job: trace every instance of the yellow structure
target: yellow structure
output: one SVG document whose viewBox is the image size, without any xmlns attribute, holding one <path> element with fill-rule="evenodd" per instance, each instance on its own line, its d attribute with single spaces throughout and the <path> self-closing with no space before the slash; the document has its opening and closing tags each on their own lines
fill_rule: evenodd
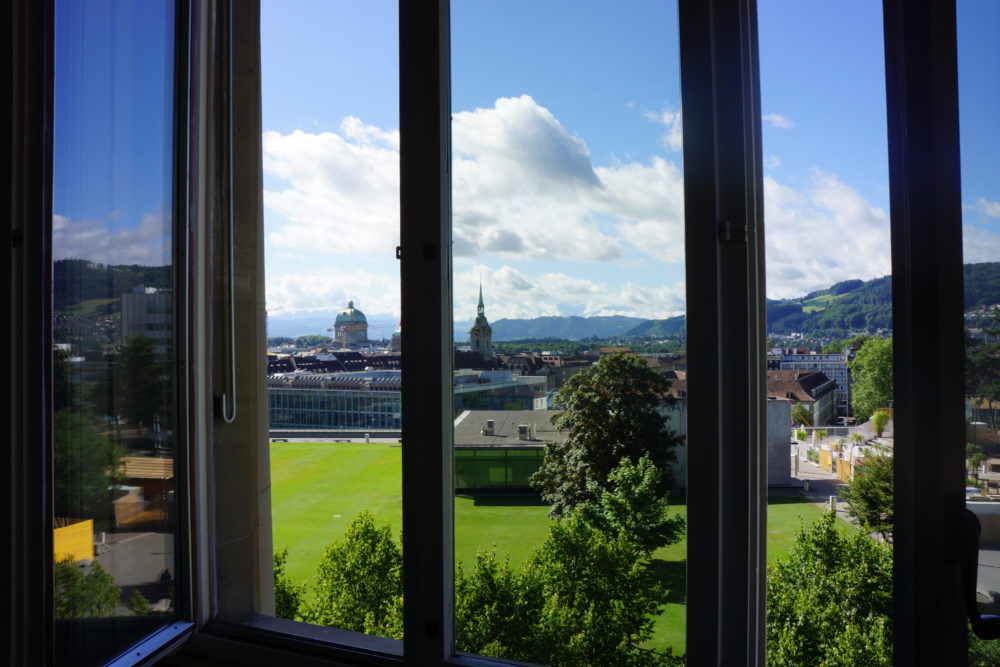
<svg viewBox="0 0 1000 667">
<path fill-rule="evenodd" d="M 54 557 L 57 562 L 69 558 L 76 562 L 82 560 L 94 560 L 93 520 L 88 519 L 79 521 L 63 527 L 55 528 L 53 541 L 54 549 Z"/>
<path fill-rule="evenodd" d="M 824 470 L 828 472 L 833 472 L 833 454 L 830 450 L 819 449 L 819 466 Z"/>
</svg>

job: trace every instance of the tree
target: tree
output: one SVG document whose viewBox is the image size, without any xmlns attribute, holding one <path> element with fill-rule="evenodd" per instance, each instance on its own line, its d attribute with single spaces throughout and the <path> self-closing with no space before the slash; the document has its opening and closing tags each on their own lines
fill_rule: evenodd
<svg viewBox="0 0 1000 667">
<path fill-rule="evenodd" d="M 305 591 L 305 584 L 294 585 L 284 570 L 289 550 L 285 547 L 282 551 L 273 553 L 274 590 L 275 600 L 275 617 L 295 620 L 299 615 L 299 611 L 302 604 Z"/>
<path fill-rule="evenodd" d="M 767 664 L 778 666 L 823 665 L 851 666 L 856 665 L 876 666 L 892 664 L 892 548 L 860 532 L 849 536 L 837 529 L 835 512 L 828 512 L 812 525 L 800 531 L 788 557 L 780 559 L 768 570 L 767 583 L 768 614 L 766 624 Z"/>
<path fill-rule="evenodd" d="M 849 345 L 849 341 L 842 339 L 834 339 L 822 347 L 822 353 L 837 353 L 845 351 Z"/>
<path fill-rule="evenodd" d="M 658 491 L 662 496 L 672 486 L 670 463 L 677 461 L 673 449 L 684 440 L 667 428 L 667 418 L 661 413 L 660 406 L 673 404 L 667 393 L 669 381 L 652 369 L 637 355 L 615 353 L 603 357 L 591 367 L 573 376 L 557 393 L 555 403 L 564 409 L 552 418 L 553 425 L 569 434 L 564 443 L 547 443 L 543 464 L 530 480 L 550 505 L 551 516 L 562 516 L 583 501 L 594 498 L 595 488 L 607 488 L 609 474 L 626 457 L 637 460 L 645 454 L 662 473 Z"/>
<path fill-rule="evenodd" d="M 995 404 L 1000 403 L 1000 343 L 993 342 L 989 343 L 966 337 L 966 394 L 979 407 L 987 407 L 991 428 L 995 433 L 997 429 Z M 991 315 L 991 325 L 982 329 L 985 335 L 995 337 L 1000 336 L 1000 309 L 994 309 Z"/>
<path fill-rule="evenodd" d="M 793 423 L 803 426 L 813 426 L 810 411 L 800 402 L 798 402 L 792 406 L 791 413 Z"/>
<path fill-rule="evenodd" d="M 967 468 L 970 473 L 978 479 L 978 472 L 980 467 L 988 458 L 978 446 L 972 443 L 967 443 L 966 448 L 966 456 Z"/>
<path fill-rule="evenodd" d="M 884 410 L 879 410 L 871 417 L 872 427 L 874 432 L 877 437 L 881 437 L 883 434 L 886 426 L 890 419 L 889 413 Z"/>
<path fill-rule="evenodd" d="M 137 336 L 130 339 L 120 348 L 114 374 L 114 395 L 117 414 L 130 423 L 136 425 L 149 425 L 153 423 L 155 414 L 165 412 L 168 393 L 169 374 L 155 349 L 155 341 L 145 336 Z M 160 414 L 165 419 L 166 415 Z"/>
<path fill-rule="evenodd" d="M 848 514 L 882 535 L 884 539 L 891 540 L 893 525 L 893 459 L 882 452 L 878 452 L 865 458 L 864 465 L 858 467 L 844 494 L 848 507 Z"/>
<path fill-rule="evenodd" d="M 479 553 L 473 574 L 467 575 L 459 565 L 456 581 L 456 643 L 459 650 L 515 660 L 556 665 L 681 665 L 683 660 L 668 653 L 659 653 L 641 647 L 652 636 L 653 620 L 665 596 L 660 585 L 650 580 L 641 560 L 642 550 L 622 532 L 615 537 L 592 527 L 577 512 L 553 522 L 549 536 L 520 569 L 511 571 L 508 561 L 498 562 L 492 553 Z"/>
<path fill-rule="evenodd" d="M 808 436 L 807 432 L 803 429 L 799 428 L 794 433 L 796 440 L 804 442 Z"/>
<path fill-rule="evenodd" d="M 305 605 L 300 613 L 306 622 L 392 638 L 402 638 L 402 551 L 392 538 L 389 524 L 378 528 L 371 513 L 364 511 L 350 523 L 343 541 L 330 543 L 318 565 L 314 602 Z"/>
<path fill-rule="evenodd" d="M 892 389 L 892 338 L 882 339 L 873 337 L 866 340 L 850 363 L 850 370 L 852 378 L 852 406 L 859 423 L 866 421 L 876 410 L 889 406 L 893 396 Z"/>
<path fill-rule="evenodd" d="M 92 562 L 86 575 L 82 566 L 68 557 L 54 564 L 53 578 L 54 618 L 58 620 L 105 617 L 112 616 L 119 603 L 121 588 L 114 584 L 113 579 L 96 560 Z"/>
<path fill-rule="evenodd" d="M 592 481 L 590 492 L 594 498 L 582 502 L 578 507 L 582 520 L 593 528 L 600 530 L 613 537 L 621 533 L 627 536 L 648 558 L 657 548 L 678 542 L 683 535 L 685 524 L 683 517 L 671 513 L 668 498 L 657 494 L 662 475 L 646 455 L 633 464 L 628 458 L 622 459 L 621 463 L 608 477 L 608 488 L 602 488 Z"/>
<path fill-rule="evenodd" d="M 331 338 L 327 336 L 319 334 L 311 334 L 298 337 L 295 341 L 295 346 L 302 348 L 313 348 L 326 346 L 331 344 Z"/>
<path fill-rule="evenodd" d="M 59 411 L 53 417 L 53 454 L 54 510 L 57 517 L 108 519 L 112 514 L 113 486 L 124 480 L 123 460 L 125 455 L 124 447 L 99 435 L 92 421 L 87 417 L 68 408 Z"/>
</svg>

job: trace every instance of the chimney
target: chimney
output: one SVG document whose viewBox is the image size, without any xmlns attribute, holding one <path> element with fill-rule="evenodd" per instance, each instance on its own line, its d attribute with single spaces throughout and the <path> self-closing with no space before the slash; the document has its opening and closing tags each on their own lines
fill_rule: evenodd
<svg viewBox="0 0 1000 667">
<path fill-rule="evenodd" d="M 495 428 L 494 420 L 491 419 L 486 421 L 485 435 L 492 436 L 494 435 L 494 426 Z"/>
</svg>

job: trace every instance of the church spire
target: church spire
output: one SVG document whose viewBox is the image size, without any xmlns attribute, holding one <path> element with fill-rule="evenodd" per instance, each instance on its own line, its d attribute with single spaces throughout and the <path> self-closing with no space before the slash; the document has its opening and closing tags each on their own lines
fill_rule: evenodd
<svg viewBox="0 0 1000 667">
<path fill-rule="evenodd" d="M 480 278 L 479 295 L 479 299 L 477 308 L 477 312 L 479 316 L 484 316 L 484 305 L 482 293 L 482 283 Z"/>
</svg>

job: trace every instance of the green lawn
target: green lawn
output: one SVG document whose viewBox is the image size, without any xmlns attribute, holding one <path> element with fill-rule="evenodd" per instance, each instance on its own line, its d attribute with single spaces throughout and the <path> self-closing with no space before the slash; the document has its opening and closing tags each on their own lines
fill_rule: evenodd
<svg viewBox="0 0 1000 667">
<path fill-rule="evenodd" d="M 397 535 L 401 528 L 401 445 L 377 444 L 311 443 L 272 443 L 271 448 L 272 510 L 274 548 L 290 550 L 286 570 L 293 582 L 310 581 L 323 550 L 331 540 L 342 539 L 347 523 L 365 509 L 373 513 L 379 523 L 389 523 Z M 470 568 L 477 550 L 495 548 L 499 554 L 509 556 L 512 563 L 521 563 L 548 534 L 547 507 L 533 496 L 458 496 L 455 501 L 455 556 Z M 655 648 L 670 646 L 682 654 L 685 649 L 685 583 L 686 543 L 682 542 L 656 551 L 649 568 L 670 592 L 667 605 L 655 623 L 655 636 L 649 645 Z M 797 496 L 774 496 L 769 499 L 768 526 L 768 563 L 787 553 L 799 526 L 821 516 L 822 508 Z M 674 507 L 686 514 L 684 497 L 674 499 Z"/>
</svg>

